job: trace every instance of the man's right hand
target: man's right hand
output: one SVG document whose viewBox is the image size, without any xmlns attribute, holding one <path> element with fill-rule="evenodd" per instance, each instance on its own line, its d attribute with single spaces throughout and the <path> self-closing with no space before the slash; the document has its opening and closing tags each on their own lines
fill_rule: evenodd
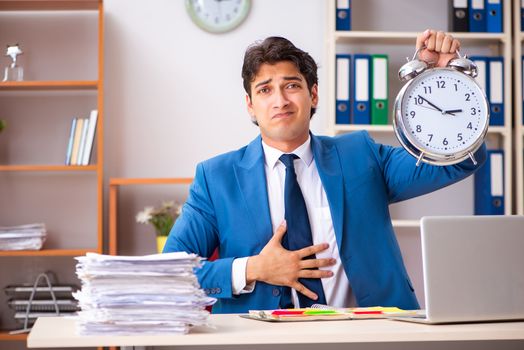
<svg viewBox="0 0 524 350">
<path fill-rule="evenodd" d="M 287 228 L 285 220 L 277 229 L 272 238 L 261 251 L 259 255 L 249 257 L 246 269 L 246 282 L 249 284 L 255 281 L 262 281 L 270 284 L 290 287 L 310 298 L 315 300 L 319 297 L 297 280 L 300 278 L 319 278 L 332 277 L 334 272 L 323 270 L 317 270 L 318 267 L 332 266 L 336 263 L 335 259 L 330 258 L 322 259 L 302 259 L 308 256 L 313 255 L 326 249 L 330 246 L 326 243 L 309 246 L 296 251 L 291 251 L 287 250 L 282 246 L 281 242 Z"/>
</svg>

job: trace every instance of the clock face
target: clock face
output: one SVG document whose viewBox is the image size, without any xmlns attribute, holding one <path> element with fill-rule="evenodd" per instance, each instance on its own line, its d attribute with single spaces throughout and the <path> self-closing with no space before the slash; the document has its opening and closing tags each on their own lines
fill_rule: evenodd
<svg viewBox="0 0 524 350">
<path fill-rule="evenodd" d="M 465 154 L 469 151 L 475 151 L 482 142 L 489 123 L 489 113 L 487 100 L 483 91 L 474 79 L 462 73 L 450 68 L 439 68 L 426 71 L 413 79 L 406 87 L 400 103 L 397 120 L 400 116 L 400 121 L 404 135 L 415 147 L 423 152 L 446 156 L 461 154 Z"/>
<path fill-rule="evenodd" d="M 251 0 L 186 0 L 186 8 L 191 18 L 198 26 L 207 31 L 215 33 L 221 33 L 229 31 L 240 25 L 247 16 L 251 5 Z"/>
</svg>

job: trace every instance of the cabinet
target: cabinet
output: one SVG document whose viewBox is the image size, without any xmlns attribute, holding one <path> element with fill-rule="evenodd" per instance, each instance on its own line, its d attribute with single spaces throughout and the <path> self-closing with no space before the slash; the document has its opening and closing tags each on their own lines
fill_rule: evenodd
<svg viewBox="0 0 524 350">
<path fill-rule="evenodd" d="M 523 92 L 523 73 L 524 65 L 522 44 L 524 39 L 524 34 L 521 28 L 523 20 L 521 14 L 522 1 L 517 0 L 513 0 L 513 28 L 514 34 L 513 39 L 515 68 L 514 81 L 514 134 L 515 166 L 515 178 L 516 196 L 515 200 L 516 206 L 516 213 L 520 215 L 524 215 L 524 130 L 523 103 L 524 99 Z"/>
<path fill-rule="evenodd" d="M 9 284 L 32 282 L 38 273 L 51 270 L 57 273 L 58 282 L 78 284 L 74 271 L 75 261 L 72 257 L 90 252 L 102 252 L 103 240 L 103 76 L 103 0 L 48 1 L 44 0 L 34 1 L 25 0 L 9 1 L 0 0 L 0 45 L 19 43 L 24 53 L 19 60 L 24 69 L 24 82 L 0 82 L 0 119 L 7 120 L 7 127 L 0 135 L 0 226 L 15 225 L 42 221 L 47 226 L 47 239 L 41 251 L 0 251 L 0 289 Z M 72 117 L 88 117 L 92 109 L 98 109 L 98 118 L 91 164 L 84 166 L 64 166 Z M 25 336 L 12 336 L 6 331 L 17 327 L 12 320 L 12 313 L 7 307 L 3 290 L 0 294 L 0 341 L 13 340 L 25 340 Z M 9 61 L 2 53 L 2 71 Z M 0 349 L 7 343 L 0 342 Z"/>
<path fill-rule="evenodd" d="M 444 1 L 436 2 L 432 0 L 395 2 L 383 0 L 353 0 L 351 5 L 352 23 L 352 31 L 337 31 L 335 20 L 336 1 L 327 1 L 327 21 L 326 56 L 327 78 L 328 130 L 332 135 L 359 130 L 367 130 L 379 142 L 398 145 L 391 124 L 391 111 L 389 117 L 389 125 L 371 125 L 337 124 L 335 106 L 335 60 L 336 54 L 345 53 L 388 54 L 389 58 L 388 88 L 390 112 L 395 99 L 403 84 L 399 81 L 397 74 L 400 67 L 406 62 L 405 58 L 413 56 L 417 34 L 428 28 L 447 31 L 448 25 L 448 2 Z M 504 172 L 505 208 L 506 215 L 512 213 L 512 117 L 512 35 L 511 0 L 504 0 L 504 33 L 452 33 L 462 44 L 462 53 L 469 55 L 504 56 L 504 101 L 505 107 L 504 126 L 493 126 L 489 128 L 487 140 L 489 148 L 502 148 L 505 152 Z M 473 183 L 472 178 L 465 180 L 465 184 L 457 184 L 450 187 L 459 189 L 460 196 L 448 189 L 444 189 L 418 199 L 407 201 L 424 204 L 411 206 L 405 204 L 392 206 L 393 223 L 395 227 L 416 227 L 421 215 L 432 215 L 473 214 Z M 518 36 L 520 45 L 523 36 Z M 520 132 L 520 142 L 522 142 L 522 132 Z"/>
</svg>

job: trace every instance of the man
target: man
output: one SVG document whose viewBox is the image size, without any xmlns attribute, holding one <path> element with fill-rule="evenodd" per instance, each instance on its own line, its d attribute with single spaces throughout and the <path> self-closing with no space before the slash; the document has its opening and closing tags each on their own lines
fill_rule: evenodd
<svg viewBox="0 0 524 350">
<path fill-rule="evenodd" d="M 317 66 L 311 57 L 284 38 L 272 37 L 247 49 L 242 70 L 248 111 L 253 121 L 260 128 L 260 136 L 243 148 L 200 163 L 186 203 L 170 234 L 164 251 L 186 251 L 208 257 L 218 248 L 220 258 L 204 264 L 197 272 L 200 284 L 208 294 L 219 299 L 212 311 L 218 313 L 245 312 L 251 309 L 273 309 L 281 307 L 306 306 L 319 302 L 339 307 L 380 305 L 414 309 L 418 308 L 418 303 L 405 268 L 392 226 L 388 204 L 431 192 L 465 178 L 477 168 L 470 160 L 451 166 L 442 167 L 425 164 L 415 167 L 416 160 L 403 149 L 377 144 L 364 131 L 335 137 L 320 137 L 309 133 L 310 120 L 318 103 Z M 445 33 L 427 30 L 417 37 L 417 47 L 427 46 L 421 53 L 422 58 L 443 67 L 454 55 L 460 43 Z M 484 145 L 475 156 L 480 166 L 486 160 Z"/>
</svg>

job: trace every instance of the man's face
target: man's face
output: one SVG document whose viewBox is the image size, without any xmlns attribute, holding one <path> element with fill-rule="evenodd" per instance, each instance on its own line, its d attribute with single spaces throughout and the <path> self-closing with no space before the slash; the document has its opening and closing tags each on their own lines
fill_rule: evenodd
<svg viewBox="0 0 524 350">
<path fill-rule="evenodd" d="M 318 100 L 317 84 L 313 86 L 311 93 L 308 89 L 306 80 L 293 62 L 283 61 L 272 65 L 268 64 L 262 64 L 254 80 L 251 84 L 251 98 L 246 96 L 248 111 L 252 118 L 257 121 L 260 128 L 262 138 L 270 146 L 286 151 L 290 151 L 299 146 L 307 140 L 309 131 L 311 108 L 317 106 Z"/>
</svg>

